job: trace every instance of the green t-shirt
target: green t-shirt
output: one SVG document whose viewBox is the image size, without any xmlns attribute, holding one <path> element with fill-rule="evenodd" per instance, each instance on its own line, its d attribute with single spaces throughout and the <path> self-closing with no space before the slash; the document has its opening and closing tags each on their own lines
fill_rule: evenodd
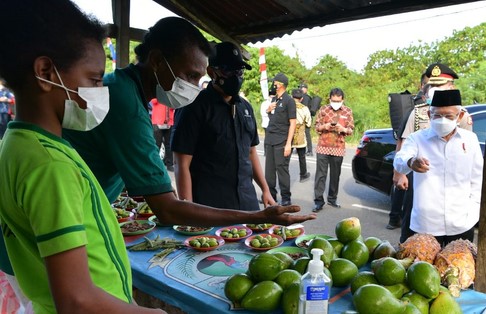
<svg viewBox="0 0 486 314">
<path fill-rule="evenodd" d="M 163 162 L 160 157 L 153 133 L 153 127 L 147 110 L 144 105 L 145 98 L 142 94 L 139 71 L 133 64 L 124 69 L 118 69 L 104 77 L 104 85 L 109 87 L 110 97 L 110 110 L 102 123 L 91 131 L 85 132 L 69 130 L 63 130 L 63 137 L 68 140 L 79 153 L 89 166 L 102 186 L 109 200 L 113 202 L 125 186 L 130 195 L 147 195 L 165 193 L 173 191 L 170 178 Z"/>
<path fill-rule="evenodd" d="M 68 142 L 34 125 L 18 122 L 11 122 L 0 146 L 0 220 L 7 251 L 17 279 L 24 293 L 33 303 L 35 313 L 54 313 L 55 309 L 49 286 L 44 258 L 62 252 L 82 246 L 86 246 L 90 276 L 95 285 L 116 297 L 127 302 L 131 301 L 132 280 L 129 262 L 121 232 L 108 200 L 94 176 L 81 158 Z"/>
</svg>

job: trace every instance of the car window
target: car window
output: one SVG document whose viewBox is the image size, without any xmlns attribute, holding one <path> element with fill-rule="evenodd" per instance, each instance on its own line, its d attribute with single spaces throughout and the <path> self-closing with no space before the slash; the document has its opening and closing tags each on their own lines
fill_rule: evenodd
<svg viewBox="0 0 486 314">
<path fill-rule="evenodd" d="M 472 115 L 473 123 L 473 129 L 474 133 L 478 136 L 479 142 L 484 144 L 486 140 L 486 112 L 483 111 Z"/>
</svg>

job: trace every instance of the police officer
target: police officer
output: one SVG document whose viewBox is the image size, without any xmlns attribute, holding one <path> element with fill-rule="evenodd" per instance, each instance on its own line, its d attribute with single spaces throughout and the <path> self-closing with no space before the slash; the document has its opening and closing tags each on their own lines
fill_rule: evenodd
<svg viewBox="0 0 486 314">
<path fill-rule="evenodd" d="M 176 168 L 175 175 L 178 193 L 180 198 L 215 207 L 254 211 L 260 210 L 259 203 L 252 180 L 254 179 L 261 189 L 264 206 L 275 204 L 264 176 L 257 154 L 256 147 L 259 143 L 255 116 L 251 105 L 244 99 L 238 95 L 243 81 L 244 70 L 252 67 L 243 60 L 239 48 L 230 42 L 216 44 L 213 54 L 209 58 L 209 66 L 207 70 L 211 80 L 206 89 L 202 90 L 192 104 L 178 110 L 172 137 L 172 149 L 175 155 Z"/>
</svg>

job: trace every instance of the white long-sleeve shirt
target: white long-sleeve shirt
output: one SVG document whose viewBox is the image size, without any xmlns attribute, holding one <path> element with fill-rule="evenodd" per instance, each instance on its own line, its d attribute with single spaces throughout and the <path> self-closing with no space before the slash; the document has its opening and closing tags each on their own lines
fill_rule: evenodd
<svg viewBox="0 0 486 314">
<path fill-rule="evenodd" d="M 414 179 L 413 184 L 414 194 L 410 228 L 414 231 L 420 233 L 427 233 L 437 236 L 460 234 L 472 228 L 479 221 L 482 180 L 483 157 L 477 137 L 475 133 L 458 128 L 453 136 L 447 142 L 435 134 L 431 128 L 411 133 L 394 159 L 394 168 L 399 172 L 407 175 L 411 170 L 406 163 L 413 157 L 425 157 L 430 161 L 429 170 L 425 173 L 414 172 Z"/>
</svg>

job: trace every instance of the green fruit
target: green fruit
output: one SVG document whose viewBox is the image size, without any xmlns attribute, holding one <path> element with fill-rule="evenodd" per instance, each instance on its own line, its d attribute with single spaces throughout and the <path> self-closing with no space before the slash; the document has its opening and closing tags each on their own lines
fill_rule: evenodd
<svg viewBox="0 0 486 314">
<path fill-rule="evenodd" d="M 359 268 L 363 266 L 368 262 L 369 256 L 369 252 L 367 247 L 362 241 L 354 240 L 347 243 L 343 248 L 341 252 L 341 257 L 347 259 L 351 261 Z"/>
<path fill-rule="evenodd" d="M 253 286 L 246 294 L 243 298 L 241 302 L 242 307 L 249 310 L 260 312 L 270 312 L 275 310 L 279 307 L 282 294 L 283 294 L 283 289 L 276 283 L 272 281 L 262 281 Z"/>
<path fill-rule="evenodd" d="M 294 261 L 293 266 L 292 264 L 291 268 L 297 271 L 302 275 L 306 273 L 309 262 L 312 259 L 309 257 L 302 257 Z"/>
<path fill-rule="evenodd" d="M 361 314 L 401 314 L 405 309 L 405 305 L 401 301 L 397 299 L 385 288 L 379 285 L 373 284 L 369 284 L 360 287 L 353 295 L 353 303 L 357 311 Z"/>
<path fill-rule="evenodd" d="M 387 257 L 382 259 L 378 266 L 374 269 L 374 273 L 376 278 L 380 284 L 390 286 L 388 285 L 393 285 L 405 282 L 406 276 L 406 271 L 402 264 L 396 259 L 391 257 Z"/>
<path fill-rule="evenodd" d="M 383 241 L 377 246 L 373 252 L 373 260 L 375 260 L 384 257 L 393 257 L 396 255 L 396 251 L 394 247 L 389 243 L 391 242 L 384 240 L 386 241 Z"/>
<path fill-rule="evenodd" d="M 341 253 L 342 249 L 344 246 L 344 244 L 340 242 L 337 238 L 331 238 L 326 240 L 332 245 L 337 256 L 337 257 L 341 257 Z"/>
<path fill-rule="evenodd" d="M 407 271 L 407 280 L 409 287 L 424 296 L 424 297 L 434 299 L 439 295 L 440 283 L 440 277 L 439 273 L 436 268 L 432 265 L 428 263 L 423 261 L 419 261 L 410 266 Z"/>
<path fill-rule="evenodd" d="M 346 218 L 337 223 L 335 227 L 335 233 L 338 240 L 344 244 L 356 239 L 361 235 L 361 227 L 359 219 L 355 217 Z"/>
<path fill-rule="evenodd" d="M 429 313 L 432 314 L 458 314 L 462 313 L 460 306 L 452 295 L 449 293 L 441 291 L 438 296 L 438 297 L 433 300 L 430 306 Z"/>
<path fill-rule="evenodd" d="M 421 311 L 412 303 L 405 303 L 405 309 L 403 313 L 401 314 L 421 314 Z"/>
<path fill-rule="evenodd" d="M 333 246 L 326 239 L 315 237 L 310 243 L 308 247 L 308 252 L 310 257 L 312 257 L 311 251 L 315 248 L 318 248 L 323 250 L 323 254 L 321 255 L 321 259 L 326 267 L 329 265 L 335 253 Z"/>
<path fill-rule="evenodd" d="M 417 308 L 422 314 L 428 314 L 429 312 L 429 300 L 420 294 L 413 290 L 404 295 L 402 298 L 403 301 L 408 301 L 414 304 Z"/>
<path fill-rule="evenodd" d="M 372 237 L 367 237 L 364 241 L 365 244 L 368 248 L 370 256 L 370 259 L 372 259 L 374 250 L 375 250 L 382 241 L 379 238 L 370 236 Z"/>
<path fill-rule="evenodd" d="M 302 276 L 298 271 L 289 269 L 285 269 L 280 272 L 274 280 L 277 284 L 279 284 L 284 290 L 289 286 L 294 283 L 300 283 L 301 277 Z"/>
<path fill-rule="evenodd" d="M 239 303 L 247 292 L 252 288 L 254 284 L 250 277 L 245 274 L 235 274 L 228 278 L 225 284 L 224 289 L 225 296 L 231 301 L 235 303 Z"/>
<path fill-rule="evenodd" d="M 369 271 L 364 271 L 360 272 L 355 276 L 351 282 L 351 293 L 354 294 L 357 290 L 360 287 L 367 284 L 378 284 L 378 282 L 375 277 L 373 273 Z"/>
<path fill-rule="evenodd" d="M 281 304 L 283 311 L 284 314 L 298 314 L 299 301 L 300 293 L 300 284 L 294 283 L 284 289 Z"/>
<path fill-rule="evenodd" d="M 356 265 L 352 262 L 346 259 L 342 258 L 338 258 L 331 261 L 329 268 L 330 274 L 331 272 L 333 282 L 333 286 L 338 287 L 342 287 L 347 286 L 358 273 L 358 269 Z"/>
<path fill-rule="evenodd" d="M 294 260 L 287 254 L 283 252 L 273 252 L 275 253 L 270 253 L 280 259 L 284 264 L 284 269 L 287 269 L 293 264 Z"/>
<path fill-rule="evenodd" d="M 390 291 L 397 299 L 401 299 L 403 295 L 409 292 L 410 290 L 410 288 L 404 283 L 397 283 L 399 284 L 384 286 L 384 287 Z"/>
<path fill-rule="evenodd" d="M 268 253 L 262 253 L 254 256 L 250 261 L 249 266 L 249 270 L 251 277 L 255 282 L 259 282 L 268 280 L 272 280 L 276 278 L 279 272 L 285 269 L 285 264 L 279 258 L 272 254 Z"/>
</svg>

